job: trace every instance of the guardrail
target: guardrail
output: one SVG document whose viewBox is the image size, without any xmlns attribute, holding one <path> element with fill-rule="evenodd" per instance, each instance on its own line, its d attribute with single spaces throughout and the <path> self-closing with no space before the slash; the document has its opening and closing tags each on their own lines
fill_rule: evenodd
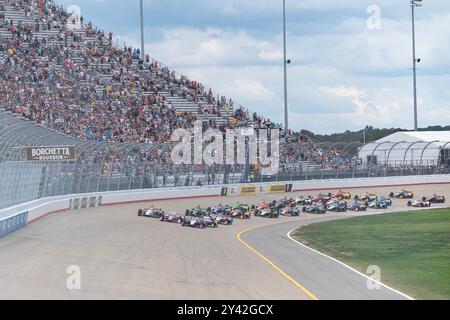
<svg viewBox="0 0 450 320">
<path fill-rule="evenodd" d="M 291 192 L 349 189 L 355 189 L 391 187 L 402 187 L 423 185 L 446 184 L 450 185 L 450 175 L 432 175 L 427 176 L 392 177 L 363 179 L 315 180 L 296 182 L 272 183 L 237 184 L 207 187 L 187 187 L 179 188 L 124 191 L 70 195 L 36 200 L 6 209 L 0 210 L 0 237 L 7 235 L 37 220 L 54 213 L 114 205 L 193 198 L 198 198 L 264 194 L 271 194 Z"/>
</svg>

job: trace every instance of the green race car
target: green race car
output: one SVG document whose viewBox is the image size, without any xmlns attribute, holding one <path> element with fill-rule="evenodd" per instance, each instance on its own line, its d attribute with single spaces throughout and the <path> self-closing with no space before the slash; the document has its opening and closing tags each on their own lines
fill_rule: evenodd
<svg viewBox="0 0 450 320">
<path fill-rule="evenodd" d="M 315 214 L 326 214 L 327 211 L 325 207 L 318 205 L 313 205 L 311 206 L 307 206 L 302 208 L 302 212 L 306 213 Z"/>
</svg>

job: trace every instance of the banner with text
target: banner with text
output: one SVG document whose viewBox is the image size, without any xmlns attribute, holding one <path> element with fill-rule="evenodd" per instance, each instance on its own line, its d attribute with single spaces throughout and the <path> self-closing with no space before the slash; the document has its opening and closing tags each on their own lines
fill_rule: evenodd
<svg viewBox="0 0 450 320">
<path fill-rule="evenodd" d="M 27 160 L 30 161 L 70 161 L 75 160 L 75 146 L 61 146 L 59 147 L 30 147 L 26 148 L 27 154 Z"/>
</svg>

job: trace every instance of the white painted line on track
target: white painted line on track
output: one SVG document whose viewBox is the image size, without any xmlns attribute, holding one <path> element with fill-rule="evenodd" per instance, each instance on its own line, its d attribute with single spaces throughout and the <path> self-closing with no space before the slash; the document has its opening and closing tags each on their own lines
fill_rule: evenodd
<svg viewBox="0 0 450 320">
<path fill-rule="evenodd" d="M 386 288 L 387 289 L 392 291 L 410 300 L 414 300 L 415 299 L 411 297 L 406 294 L 399 291 L 381 282 L 375 280 L 371 278 L 357 270 L 338 260 L 332 257 L 318 251 L 310 247 L 305 245 L 298 241 L 293 238 L 292 238 L 291 234 L 295 231 L 299 229 L 298 227 L 290 231 L 287 235 L 287 236 L 290 240 L 307 249 L 313 252 L 329 259 L 343 266 L 348 269 L 369 280 Z"/>
</svg>

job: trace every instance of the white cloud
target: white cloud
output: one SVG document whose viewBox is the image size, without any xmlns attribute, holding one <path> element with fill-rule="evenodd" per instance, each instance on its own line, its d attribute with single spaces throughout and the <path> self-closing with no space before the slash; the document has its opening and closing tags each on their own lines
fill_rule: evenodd
<svg viewBox="0 0 450 320">
<path fill-rule="evenodd" d="M 388 17 L 385 8 L 391 8 L 388 2 L 381 1 L 383 22 L 381 30 L 369 30 L 366 26 L 365 8 L 359 17 L 348 17 L 340 22 L 330 31 L 317 34 L 290 32 L 288 39 L 288 53 L 293 62 L 289 69 L 289 103 L 295 128 L 324 132 L 360 128 L 366 125 L 385 127 L 390 126 L 412 128 L 412 82 L 409 70 L 411 66 L 411 22 L 407 19 L 394 20 Z M 163 37 L 146 45 L 152 56 L 181 72 L 212 87 L 216 91 L 277 121 L 282 121 L 282 113 L 279 107 L 283 102 L 281 33 L 264 35 L 244 28 L 217 27 L 197 28 L 190 26 L 163 28 Z M 417 54 L 424 60 L 419 66 L 420 125 L 450 124 L 450 91 L 448 85 L 450 81 L 450 43 L 446 29 L 450 30 L 450 8 L 446 11 L 417 18 Z M 226 14 L 237 15 L 252 6 L 257 6 L 259 10 L 274 8 L 273 3 L 252 1 L 246 2 L 229 0 L 220 2 L 226 4 Z M 317 0 L 291 4 L 298 9 L 330 10 L 333 1 Z M 135 45 L 139 43 L 135 33 L 120 38 Z M 357 8 L 358 1 L 351 1 L 343 6 Z M 424 76 L 437 70 L 442 76 Z"/>
<path fill-rule="evenodd" d="M 326 87 L 322 88 L 323 91 L 331 95 L 337 96 L 340 97 L 351 97 L 356 98 L 362 95 L 364 93 L 357 88 L 353 86 L 349 87 L 341 86 L 338 87 Z"/>
</svg>

